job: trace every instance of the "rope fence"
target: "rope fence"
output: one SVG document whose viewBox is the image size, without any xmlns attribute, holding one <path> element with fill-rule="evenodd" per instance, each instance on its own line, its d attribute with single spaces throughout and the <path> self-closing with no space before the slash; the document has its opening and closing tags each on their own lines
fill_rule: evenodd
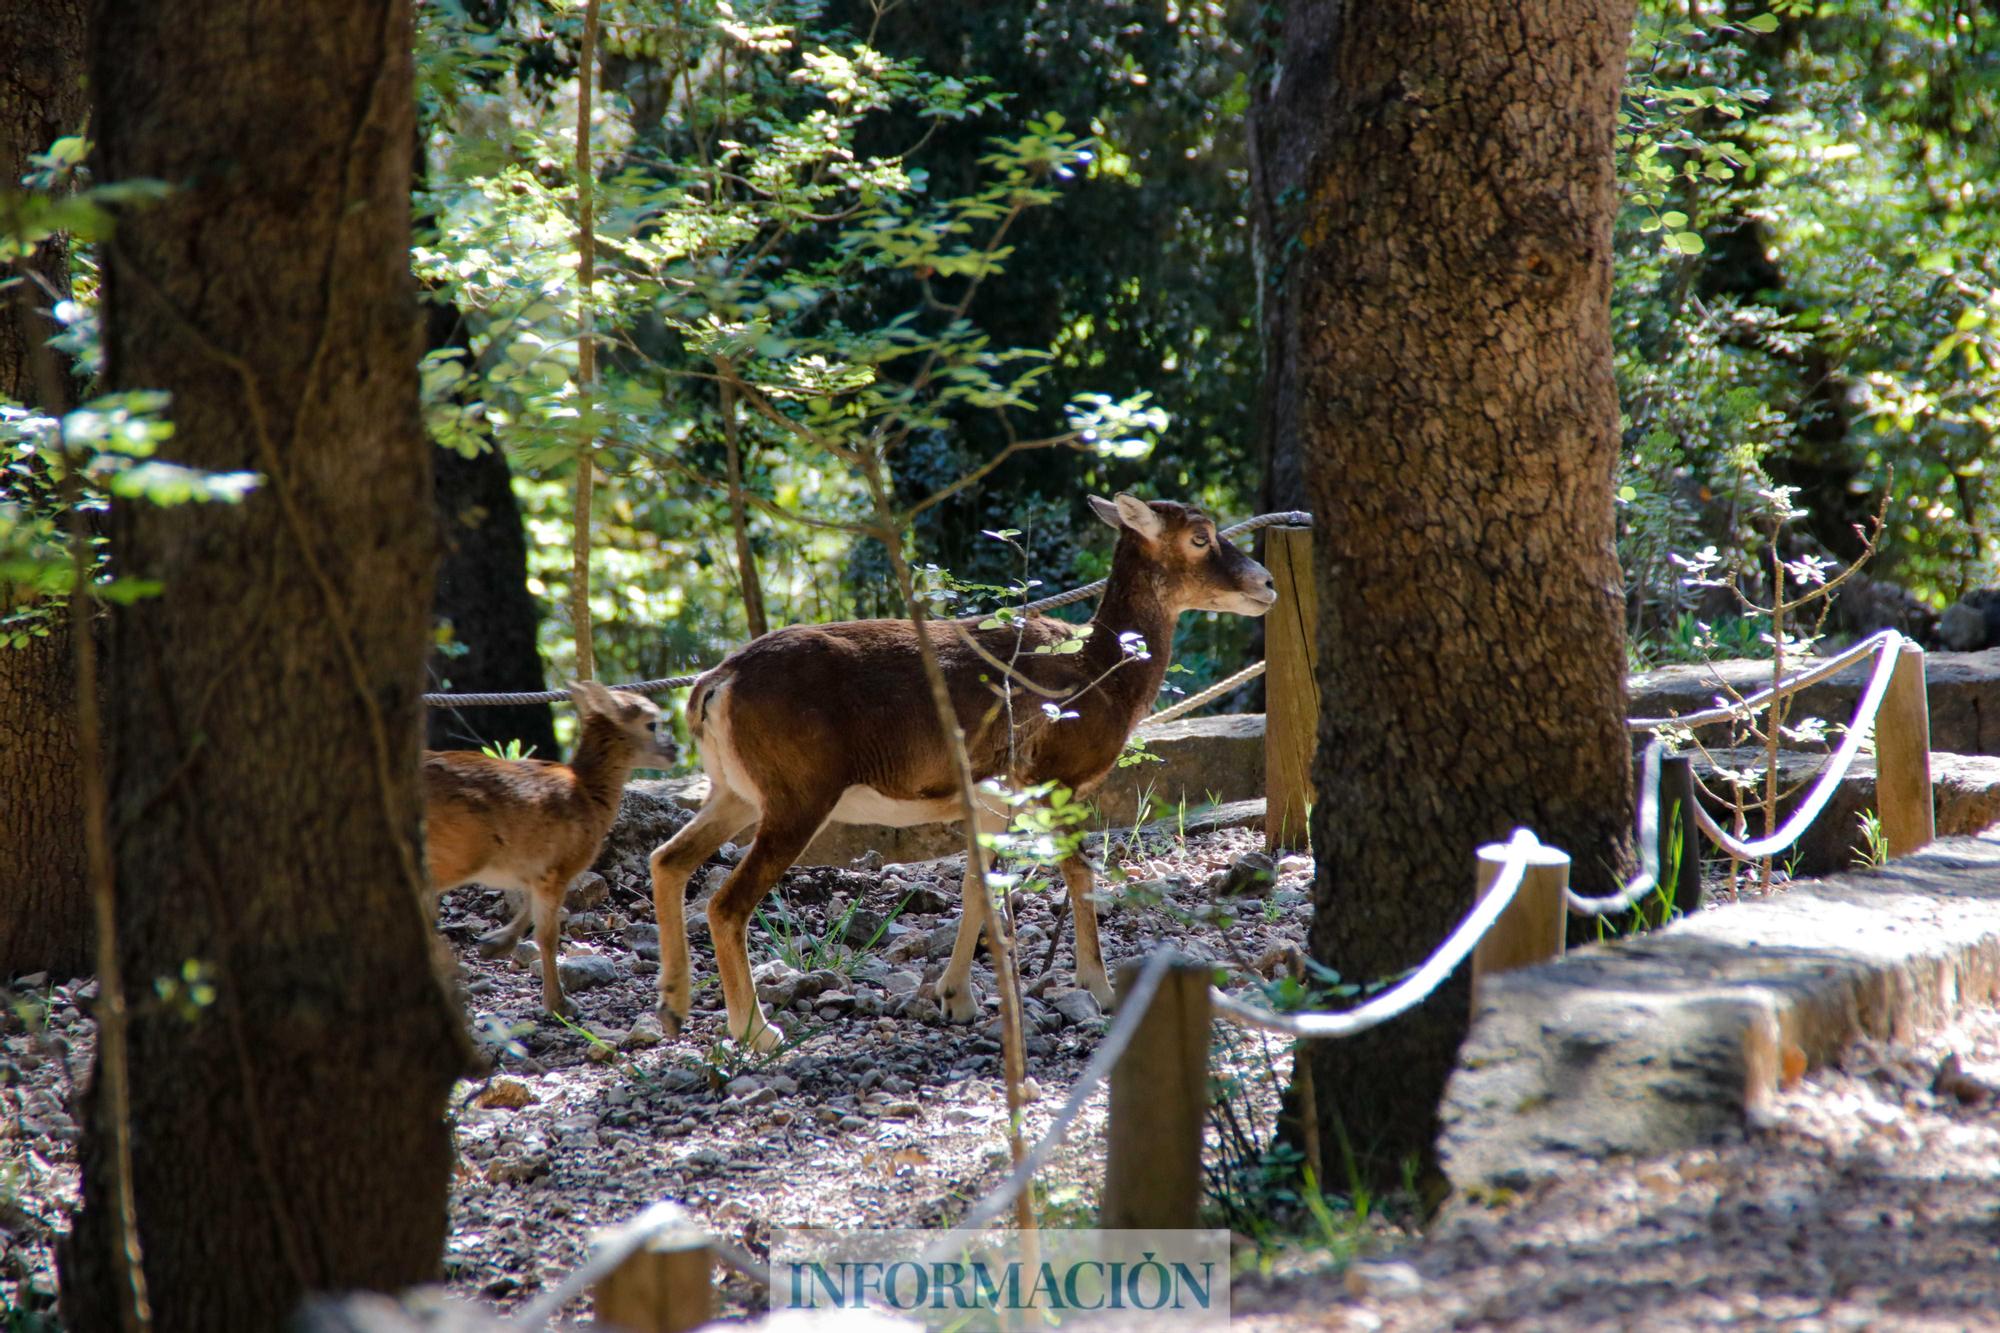
<svg viewBox="0 0 2000 1333">
<path fill-rule="evenodd" d="M 468 693 L 430 692 L 420 696 L 425 704 L 434 707 L 476 707 L 532 705 L 561 702 L 569 697 L 566 690 Z M 1253 516 L 1222 531 L 1223 538 L 1232 538 L 1275 525 L 1311 526 L 1311 514 L 1301 511 L 1282 511 Z M 691 673 L 609 686 L 623 692 L 652 695 L 691 686 L 708 668 Z M 1104 578 L 1088 584 L 1025 604 L 1019 610 L 1029 613 L 1052 609 L 1084 600 L 1102 591 L 1108 584 Z M 1218 686 L 1149 718 L 1148 722 L 1162 722 L 1178 717 L 1229 690 Z M 1263 671 L 1262 662 L 1222 683 L 1232 690 Z"/>
</svg>

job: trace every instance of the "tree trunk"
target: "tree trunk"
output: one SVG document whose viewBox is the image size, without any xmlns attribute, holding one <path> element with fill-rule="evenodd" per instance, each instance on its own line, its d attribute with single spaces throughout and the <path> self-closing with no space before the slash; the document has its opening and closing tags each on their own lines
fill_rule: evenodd
<svg viewBox="0 0 2000 1333">
<path fill-rule="evenodd" d="M 462 1029 L 433 971 L 422 905 L 417 756 L 434 559 L 430 457 L 417 406 L 418 315 L 407 265 L 413 99 L 409 0 L 303 8 L 276 0 L 217 0 L 173 6 L 110 0 L 99 10 L 94 67 L 102 178 L 172 181 L 169 199 L 128 214 L 106 256 L 105 320 L 110 387 L 167 389 L 177 432 L 161 454 L 196 468 L 257 471 L 264 480 L 241 506 L 118 504 L 111 519 L 112 556 L 126 574 L 163 580 L 164 593 L 113 613 L 105 695 L 121 960 L 133 994 L 130 1034 L 135 1211 L 158 1331 L 275 1329 L 308 1291 L 398 1288 L 439 1276 L 451 1153 L 443 1106 L 465 1056 Z M 83 1149 L 83 1204 L 62 1273 L 66 1322 L 81 1333 L 116 1327 L 108 1106 L 93 1096 Z"/>
<path fill-rule="evenodd" d="M 1632 10 L 1630 1 L 1400 3 L 1293 7 L 1288 13 L 1279 134 L 1310 143 L 1296 289 L 1304 475 L 1318 521 L 1321 718 L 1311 830 L 1318 867 L 1311 953 L 1350 981 L 1376 982 L 1418 964 L 1440 944 L 1474 899 L 1474 849 L 1522 825 L 1571 854 L 1579 888 L 1605 890 L 1627 861 L 1631 812 L 1630 749 L 1624 726 L 1623 592 L 1614 547 L 1613 483 L 1619 435 L 1609 333 L 1614 113 Z M 1311 1047 L 1322 1147 L 1330 1162 L 1343 1139 L 1376 1178 L 1432 1151 L 1439 1097 L 1469 1016 L 1465 970 L 1414 1014 L 1358 1039 Z"/>
<path fill-rule="evenodd" d="M 506 458 L 496 447 L 469 459 L 449 449 L 433 449 L 436 513 L 444 544 L 435 602 L 435 617 L 452 625 L 451 642 L 465 649 L 456 656 L 434 658 L 433 671 L 455 692 L 534 692 L 547 688 L 537 640 L 539 609 L 527 586 L 527 545 Z M 550 705 L 428 709 L 427 744 L 433 749 L 474 749 L 516 741 L 542 758 L 559 758 Z"/>
<path fill-rule="evenodd" d="M 56 606 L 48 634 L 18 648 L 0 647 L 0 831 L 0 980 L 44 970 L 65 978 L 89 970 L 91 935 L 80 815 L 73 681 L 67 615 Z M 0 192 L 12 191 L 28 168 L 28 158 L 64 134 L 81 132 L 85 117 L 86 3 L 82 0 L 33 0 L 0 10 Z M 0 397 L 58 414 L 73 406 L 67 376 L 37 366 L 38 348 L 58 329 L 47 310 L 70 293 L 68 247 L 59 241 L 44 245 L 26 265 L 34 277 L 0 296 Z M 0 583 L 0 616 L 20 609 L 27 602 L 19 590 Z"/>
</svg>

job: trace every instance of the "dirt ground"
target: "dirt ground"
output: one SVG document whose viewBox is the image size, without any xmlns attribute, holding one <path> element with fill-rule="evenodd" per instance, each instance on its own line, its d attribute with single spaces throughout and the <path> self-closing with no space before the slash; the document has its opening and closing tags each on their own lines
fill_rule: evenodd
<svg viewBox="0 0 2000 1333">
<path fill-rule="evenodd" d="M 571 921 L 565 960 L 580 1019 L 571 1027 L 540 1015 L 537 978 L 522 958 L 483 962 L 470 945 L 505 913 L 498 896 L 454 894 L 443 924 L 465 964 L 469 1013 L 497 1061 L 492 1078 L 463 1084 L 452 1099 L 459 1157 L 446 1262 L 452 1292 L 495 1309 L 511 1309 L 581 1261 L 591 1233 L 666 1197 L 687 1205 L 717 1236 L 761 1253 L 774 1226 L 911 1226 L 944 1223 L 1006 1173 L 997 1020 L 947 1028 L 925 993 L 950 947 L 957 877 L 948 865 L 793 871 L 752 934 L 761 988 L 795 1042 L 770 1060 L 740 1061 L 718 1043 L 722 1021 L 704 936 L 693 941 L 699 988 L 690 1032 L 663 1040 L 652 1017 L 658 968 L 649 907 L 629 876 L 586 891 Z M 1839 1068 L 1810 1074 L 1731 1141 L 1654 1160 L 1608 1162 L 1499 1209 L 1455 1203 L 1420 1237 L 1381 1224 L 1359 1231 L 1361 1259 L 1345 1269 L 1321 1246 L 1298 1244 L 1241 1277 L 1233 1295 L 1240 1323 L 1254 1329 L 2000 1328 L 2000 1015 L 1982 1011 L 1911 1047 L 1857 1046 Z M 0 1028 L 0 1313 L 47 1310 L 54 1295 L 51 1246 L 77 1191 L 73 1088 L 91 1060 L 90 983 L 28 990 Z M 1125 878 L 1104 923 L 1112 964 L 1165 944 L 1217 961 L 1243 986 L 1282 970 L 1309 919 L 1308 862 L 1292 857 L 1240 897 L 1216 899 L 1212 880 L 1262 843 L 1241 829 L 1116 847 L 1108 860 Z M 1042 1092 L 1027 1121 L 1037 1136 L 1098 1041 L 1104 1022 L 1070 982 L 1067 934 L 1050 954 L 1056 891 L 1024 886 L 1019 901 L 1030 1026 L 1029 1067 Z M 1104 1098 L 1098 1095 L 1040 1186 L 1043 1215 L 1055 1226 L 1091 1216 L 1101 1175 Z M 1266 1132 L 1289 1061 L 1280 1043 L 1235 1035 L 1217 1069 L 1250 1133 Z M 733 1274 L 723 1284 L 726 1313 L 755 1313 L 762 1293 Z M 1941 1060 L 1954 1053 L 1963 1077 L 1933 1090 Z"/>
<path fill-rule="evenodd" d="M 542 1015 L 532 953 L 488 963 L 471 946 L 507 913 L 500 896 L 467 889 L 448 898 L 442 925 L 464 962 L 469 1018 L 497 1061 L 493 1078 L 463 1084 L 452 1099 L 458 1157 L 445 1269 L 454 1294 L 508 1310 L 581 1262 L 591 1234 L 666 1198 L 687 1205 L 715 1235 L 761 1254 L 774 1226 L 919 1227 L 945 1221 L 1005 1176 L 1008 1162 L 996 1000 L 984 961 L 974 974 L 989 1016 L 970 1027 L 946 1026 L 927 992 L 950 950 L 959 894 L 956 862 L 913 867 L 793 870 L 751 930 L 761 992 L 793 1042 L 775 1057 L 745 1061 L 723 1044 L 721 1003 L 699 909 L 689 913 L 697 986 L 689 1031 L 664 1040 L 657 1026 L 657 943 L 641 869 L 588 892 L 566 929 L 565 979 L 580 1016 L 568 1025 Z M 50 1243 L 76 1199 L 76 1126 L 70 1098 L 91 1059 L 90 984 L 35 989 L 0 1041 L 0 1310 L 46 1308 L 54 1289 Z M 1276 973 L 1309 919 L 1308 860 L 1292 857 L 1241 896 L 1217 900 L 1206 882 L 1262 846 L 1261 833 L 1231 830 L 1183 838 L 1166 833 L 1113 848 L 1116 906 L 1101 915 L 1109 965 L 1169 945 L 1247 974 L 1250 963 Z M 1017 890 L 1032 1076 L 1042 1095 L 1026 1116 L 1029 1135 L 1040 1136 L 1105 1026 L 1088 994 L 1074 989 L 1068 930 L 1049 951 L 1060 879 Z M 1105 1108 L 1100 1092 L 1041 1184 L 1045 1214 L 1057 1223 L 1095 1209 Z M 1242 1112 L 1266 1125 L 1289 1061 L 1258 1037 L 1234 1046 Z M 734 1275 L 724 1284 L 725 1309 L 741 1315 L 762 1307 L 762 1293 Z M 720 881 L 724 858 L 696 877 L 695 894 Z"/>
</svg>

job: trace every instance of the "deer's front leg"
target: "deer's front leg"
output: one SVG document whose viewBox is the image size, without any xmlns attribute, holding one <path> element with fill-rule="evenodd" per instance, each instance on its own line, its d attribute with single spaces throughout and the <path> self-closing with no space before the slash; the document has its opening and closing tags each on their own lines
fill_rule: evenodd
<svg viewBox="0 0 2000 1333">
<path fill-rule="evenodd" d="M 1077 984 L 1091 993 L 1102 1009 L 1108 1012 L 1114 1007 L 1114 994 L 1107 978 L 1099 942 L 1094 897 L 1095 880 L 1092 866 L 1081 852 L 1073 852 L 1059 864 L 1068 892 L 1074 925 Z"/>
<path fill-rule="evenodd" d="M 688 882 L 694 870 L 748 824 L 756 812 L 748 803 L 718 784 L 695 817 L 652 853 L 649 862 L 660 947 L 660 1021 L 666 1035 L 678 1034 L 691 1008 L 690 960 L 685 923 L 685 901 Z"/>
</svg>

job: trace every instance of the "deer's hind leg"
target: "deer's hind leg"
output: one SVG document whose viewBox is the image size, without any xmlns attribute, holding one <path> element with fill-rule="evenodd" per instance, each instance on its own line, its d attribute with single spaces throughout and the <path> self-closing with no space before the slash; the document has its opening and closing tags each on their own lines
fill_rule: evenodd
<svg viewBox="0 0 2000 1333">
<path fill-rule="evenodd" d="M 546 872 L 531 890 L 531 903 L 542 978 L 543 1007 L 549 1014 L 568 1018 L 574 1014 L 574 1007 L 562 991 L 559 975 L 563 903 L 567 887 L 577 868 L 561 867 Z"/>
<path fill-rule="evenodd" d="M 988 897 L 983 866 L 969 862 L 962 884 L 962 905 L 952 956 L 937 983 L 936 993 L 947 1019 L 954 1023 L 970 1023 L 978 1014 L 978 1004 L 970 983 L 970 972 L 986 914 Z M 980 806 L 977 810 L 979 833 L 996 834 L 1005 830 L 1010 822 L 1010 813 Z M 981 848 L 981 861 L 991 856 Z"/>
<path fill-rule="evenodd" d="M 794 863 L 830 815 L 834 803 L 829 798 L 807 806 L 781 807 L 775 804 L 765 806 L 758 834 L 744 858 L 708 903 L 707 915 L 727 1012 L 727 1030 L 734 1040 L 756 1051 L 771 1052 L 783 1045 L 784 1033 L 769 1023 L 754 988 L 747 952 L 747 926 L 751 915 L 782 873 Z"/>
<path fill-rule="evenodd" d="M 711 794 L 693 818 L 665 843 L 656 848 L 649 859 L 656 918 L 661 938 L 660 1017 L 663 1030 L 669 1035 L 678 1033 L 691 1008 L 690 962 L 685 920 L 686 887 L 694 870 L 756 819 L 757 812 L 748 800 L 712 779 Z"/>
<path fill-rule="evenodd" d="M 1074 923 L 1076 974 L 1077 985 L 1088 990 L 1104 1010 L 1109 1011 L 1114 1005 L 1114 995 L 1107 978 L 1099 941 L 1094 897 L 1095 875 L 1090 861 L 1080 851 L 1069 854 L 1059 864 L 1068 891 Z"/>
</svg>

